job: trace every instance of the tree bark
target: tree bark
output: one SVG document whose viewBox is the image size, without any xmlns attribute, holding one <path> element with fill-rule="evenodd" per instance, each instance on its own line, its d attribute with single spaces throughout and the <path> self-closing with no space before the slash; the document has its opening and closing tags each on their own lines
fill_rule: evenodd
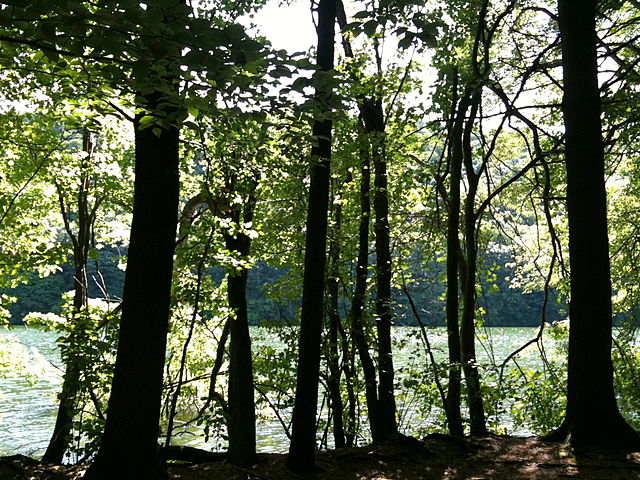
<svg viewBox="0 0 640 480">
<path fill-rule="evenodd" d="M 471 95 L 469 117 L 466 121 L 462 142 L 464 163 L 468 189 L 464 204 L 464 246 L 466 266 L 463 272 L 465 278 L 462 283 L 463 299 L 463 306 L 460 330 L 461 361 L 467 388 L 467 398 L 470 420 L 470 434 L 475 435 L 483 435 L 487 433 L 481 387 L 475 348 L 475 317 L 476 295 L 477 243 L 475 200 L 481 173 L 475 171 L 473 161 L 473 153 L 471 140 L 473 124 L 476 119 L 481 98 L 479 90 Z"/>
<path fill-rule="evenodd" d="M 580 447 L 637 449 L 640 445 L 640 437 L 626 422 L 619 413 L 613 387 L 613 369 L 611 357 L 612 327 L 611 286 L 608 242 L 604 158 L 604 150 L 602 141 L 601 104 L 598 80 L 596 41 L 596 0 L 558 0 L 563 66 L 564 97 L 562 105 L 565 127 L 567 182 L 567 206 L 569 225 L 570 278 L 571 288 L 566 425 L 573 446 Z"/>
<path fill-rule="evenodd" d="M 368 136 L 368 145 L 361 157 L 368 159 L 369 151 L 373 160 L 375 177 L 374 182 L 375 190 L 374 194 L 376 266 L 376 324 L 378 340 L 378 378 L 366 344 L 362 314 L 365 302 L 366 272 L 368 265 L 368 238 L 370 215 L 369 185 L 370 181 L 369 165 L 366 166 L 366 197 L 361 193 L 362 216 L 360 223 L 360 254 L 365 250 L 367 258 L 363 264 L 358 258 L 357 275 L 357 283 L 360 279 L 359 269 L 365 264 L 362 288 L 355 287 L 354 302 L 358 301 L 358 308 L 351 311 L 357 314 L 352 316 L 352 324 L 354 339 L 361 361 L 365 378 L 365 388 L 372 438 L 374 442 L 381 442 L 397 433 L 391 334 L 392 315 L 391 300 L 391 258 L 389 242 L 387 171 L 385 145 L 385 124 L 382 100 L 375 96 L 367 98 L 361 96 L 358 100 L 360 116 Z M 347 20 L 343 2 L 338 0 L 337 22 L 342 30 L 347 26 Z M 347 57 L 354 58 L 353 50 L 348 36 L 342 34 L 342 43 Z M 352 76 L 355 82 L 360 80 L 358 73 L 352 70 Z M 366 220 L 365 238 L 363 240 L 363 224 Z M 380 59 L 378 55 L 378 73 L 381 68 Z M 363 186 L 365 174 L 363 169 Z"/>
<path fill-rule="evenodd" d="M 161 476 L 157 445 L 165 352 L 170 306 L 170 291 L 177 222 L 179 181 L 178 164 L 179 129 L 175 126 L 140 129 L 138 124 L 143 114 L 138 114 L 135 121 L 135 175 L 133 216 L 123 296 L 123 306 L 114 376 L 105 427 L 99 452 L 84 478 L 93 480 L 130 479 L 153 479 Z M 155 94 L 147 99 L 152 113 L 163 99 L 161 95 Z"/>
<path fill-rule="evenodd" d="M 239 271 L 229 273 L 227 280 L 228 284 L 228 303 L 234 315 L 231 321 L 229 392 L 230 419 L 229 428 L 229 461 L 234 465 L 249 467 L 256 461 L 256 432 L 254 386 L 251 347 L 246 296 L 248 269 L 243 268 Z M 239 232 L 234 235 L 225 232 L 226 249 L 237 254 L 245 260 L 249 254 L 251 239 L 244 232 Z M 254 186 L 252 186 L 243 208 L 237 204 L 232 206 L 232 222 L 239 226 L 242 208 L 242 222 L 247 223 L 252 222 L 255 205 Z M 233 192 L 233 185 L 229 188 Z"/>
<path fill-rule="evenodd" d="M 356 262 L 356 272 L 355 287 L 352 300 L 350 313 L 351 335 L 359 357 L 363 372 L 365 383 L 365 395 L 372 438 L 376 441 L 380 438 L 380 431 L 378 411 L 378 391 L 376 369 L 370 354 L 365 333 L 364 318 L 369 261 L 369 237 L 371 206 L 370 197 L 370 185 L 371 181 L 369 153 L 369 149 L 363 146 L 360 151 L 361 168 L 360 199 L 360 214 L 358 236 L 358 254 Z"/>
<path fill-rule="evenodd" d="M 461 403 L 461 359 L 459 321 L 459 290 L 458 277 L 460 242 L 459 237 L 460 209 L 461 205 L 460 196 L 460 187 L 462 167 L 462 128 L 468 105 L 465 97 L 457 106 L 453 124 L 450 130 L 449 153 L 449 165 L 450 181 L 448 205 L 447 238 L 447 257 L 446 268 L 447 273 L 446 314 L 449 366 L 448 383 L 446 399 L 446 414 L 449 431 L 451 435 L 460 436 L 464 433 L 460 411 Z"/>
<path fill-rule="evenodd" d="M 323 85 L 317 87 L 315 95 L 322 117 L 314 119 L 313 134 L 317 143 L 312 147 L 311 156 L 310 185 L 306 229 L 304 273 L 296 391 L 292 422 L 292 436 L 286 465 L 293 471 L 301 472 L 315 470 L 316 420 L 320 361 L 320 348 L 324 307 L 324 290 L 326 274 L 326 254 L 327 216 L 330 181 L 330 170 L 332 121 L 327 117 L 331 110 L 328 101 L 332 93 L 331 88 Z M 320 0 L 318 4 L 318 37 L 317 60 L 318 68 L 325 73 L 333 70 L 336 0 Z"/>
<path fill-rule="evenodd" d="M 374 172 L 374 221 L 376 264 L 376 325 L 378 340 L 378 407 L 379 437 L 373 441 L 383 441 L 397 433 L 395 396 L 394 391 L 394 373 L 391 337 L 392 314 L 391 301 L 391 281 L 392 277 L 390 243 L 390 232 L 388 216 L 389 206 L 387 168 L 385 145 L 385 131 L 383 109 L 381 99 L 369 99 L 363 99 L 362 106 L 363 118 L 370 141 Z"/>
</svg>

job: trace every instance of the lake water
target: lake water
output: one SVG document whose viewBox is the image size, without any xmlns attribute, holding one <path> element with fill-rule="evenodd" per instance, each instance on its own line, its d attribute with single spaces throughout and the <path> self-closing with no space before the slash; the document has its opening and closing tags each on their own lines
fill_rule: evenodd
<svg viewBox="0 0 640 480">
<path fill-rule="evenodd" d="M 0 366 L 9 363 L 10 369 L 0 369 L 0 400 L 2 404 L 0 411 L 0 455 L 21 454 L 37 457 L 43 453 L 48 443 L 54 424 L 57 407 L 56 396 L 61 385 L 60 359 L 56 342 L 56 334 L 27 327 L 16 327 L 12 329 L 0 328 Z M 536 328 L 491 328 L 484 331 L 491 338 L 491 342 L 484 341 L 477 344 L 479 362 L 484 363 L 500 363 L 504 357 L 535 335 Z M 288 444 L 280 424 L 276 421 L 258 424 L 258 447 L 260 451 L 282 451 Z M 415 347 L 419 341 L 418 336 L 410 335 L 411 339 L 403 349 L 394 351 L 395 366 L 400 372 L 418 362 L 424 363 L 424 358 L 415 355 Z M 444 328 L 430 328 L 427 333 L 437 359 L 444 359 L 446 355 L 446 332 Z M 535 346 L 521 356 L 521 361 L 527 363 L 538 361 Z M 416 329 L 408 327 L 394 329 L 394 335 L 399 341 L 409 333 L 417 333 Z M 405 407 L 404 425 L 411 423 L 411 405 Z M 254 327 L 253 332 L 255 337 L 258 332 Z M 196 441 L 191 444 L 202 444 Z"/>
<path fill-rule="evenodd" d="M 0 327 L 0 350 L 10 367 L 9 371 L 0 371 L 0 401 L 2 405 L 0 412 L 0 455 L 15 454 L 19 453 L 34 456 L 40 456 L 46 447 L 54 425 L 57 409 L 56 396 L 61 384 L 60 358 L 56 342 L 57 334 L 26 327 L 17 327 L 10 330 Z"/>
</svg>

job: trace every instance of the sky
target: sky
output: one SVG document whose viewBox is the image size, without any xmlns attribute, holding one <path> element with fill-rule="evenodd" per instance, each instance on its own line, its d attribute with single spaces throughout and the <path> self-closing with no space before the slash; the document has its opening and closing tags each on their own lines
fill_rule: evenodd
<svg viewBox="0 0 640 480">
<path fill-rule="evenodd" d="M 313 24 L 310 10 L 311 0 L 293 0 L 290 5 L 279 6 L 282 0 L 269 0 L 264 8 L 256 14 L 254 21 L 259 27 L 259 32 L 272 42 L 274 49 L 285 49 L 290 52 L 306 51 L 315 44 L 316 39 L 315 28 Z"/>
</svg>

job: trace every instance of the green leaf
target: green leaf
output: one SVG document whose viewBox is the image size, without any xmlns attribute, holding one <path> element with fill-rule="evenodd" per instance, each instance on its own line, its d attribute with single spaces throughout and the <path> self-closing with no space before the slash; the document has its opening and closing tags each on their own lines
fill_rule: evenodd
<svg viewBox="0 0 640 480">
<path fill-rule="evenodd" d="M 302 93 L 305 87 L 309 86 L 310 84 L 310 79 L 309 79 L 305 77 L 300 77 L 295 80 L 291 86 L 291 89 Z"/>
<path fill-rule="evenodd" d="M 44 20 L 40 25 L 40 31 L 44 39 L 50 41 L 56 41 L 56 28 L 54 22 Z"/>
<path fill-rule="evenodd" d="M 415 35 L 411 33 L 408 33 L 398 41 L 398 48 L 404 50 L 408 49 L 412 46 L 415 39 Z"/>
<path fill-rule="evenodd" d="M 147 128 L 154 124 L 156 119 L 154 116 L 150 115 L 146 115 L 139 119 L 138 126 L 139 130 L 142 130 Z"/>
<path fill-rule="evenodd" d="M 277 65 L 273 70 L 268 73 L 274 78 L 287 77 L 291 76 L 291 71 L 287 66 L 281 65 Z"/>
<path fill-rule="evenodd" d="M 352 22 L 347 24 L 342 28 L 342 32 L 352 32 L 359 31 L 362 24 L 361 22 Z"/>
<path fill-rule="evenodd" d="M 199 113 L 200 113 L 198 108 L 191 106 L 189 107 L 188 108 L 188 114 L 195 119 L 196 118 L 198 118 Z"/>
<path fill-rule="evenodd" d="M 433 48 L 437 48 L 438 44 L 436 36 L 431 34 L 427 32 L 422 32 L 418 34 L 418 38 L 428 47 Z"/>
<path fill-rule="evenodd" d="M 376 20 L 369 20 L 363 25 L 363 29 L 366 35 L 370 37 L 374 35 L 379 24 Z"/>
<path fill-rule="evenodd" d="M 224 33 L 227 39 L 231 43 L 237 43 L 244 39 L 246 35 L 245 36 L 245 31 L 244 27 L 238 24 L 231 24 L 224 29 Z"/>
</svg>

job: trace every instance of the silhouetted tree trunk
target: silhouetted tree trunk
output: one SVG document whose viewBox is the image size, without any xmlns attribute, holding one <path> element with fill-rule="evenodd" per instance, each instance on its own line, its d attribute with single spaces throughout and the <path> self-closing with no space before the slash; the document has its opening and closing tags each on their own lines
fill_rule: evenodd
<svg viewBox="0 0 640 480">
<path fill-rule="evenodd" d="M 231 321 L 229 392 L 230 419 L 229 428 L 229 462 L 235 465 L 250 466 L 256 461 L 256 436 L 254 386 L 250 337 L 246 296 L 248 269 L 243 268 L 236 272 L 230 272 L 227 279 L 229 307 L 233 310 L 234 316 Z M 236 203 L 231 206 L 231 220 L 236 225 L 252 223 L 255 206 L 255 184 L 250 187 L 246 200 L 242 206 Z M 251 238 L 241 231 L 232 235 L 227 232 L 225 236 L 226 247 L 231 252 L 235 252 L 242 258 L 246 259 L 249 254 Z M 234 191 L 233 184 L 229 190 Z"/>
<path fill-rule="evenodd" d="M 330 183 L 330 170 L 332 121 L 324 116 L 314 120 L 313 133 L 317 143 L 312 147 L 309 198 L 306 226 L 305 257 L 296 392 L 292 423 L 292 434 L 287 463 L 290 469 L 301 472 L 315 469 L 316 421 L 322 326 L 324 308 L 324 290 L 326 274 L 326 248 L 328 203 Z M 318 69 L 327 72 L 333 70 L 336 0 L 320 0 L 318 4 L 318 38 L 317 59 Z M 331 111 L 328 101 L 332 94 L 331 87 L 320 86 L 316 89 L 315 96 L 320 112 L 326 116 Z"/>
<path fill-rule="evenodd" d="M 328 344 L 328 363 L 329 371 L 328 386 L 333 423 L 334 448 L 343 448 L 346 444 L 343 418 L 344 412 L 340 386 L 341 372 L 339 358 L 338 332 L 341 322 L 339 311 L 339 270 L 342 212 L 341 203 L 335 204 L 333 215 L 333 234 L 331 238 L 329 249 L 329 273 L 327 277 L 327 294 Z"/>
<path fill-rule="evenodd" d="M 464 278 L 462 283 L 463 307 L 460 329 L 460 348 L 462 368 L 465 376 L 470 422 L 470 434 L 475 435 L 483 435 L 487 433 L 485 419 L 483 400 L 481 395 L 480 378 L 475 349 L 475 317 L 476 295 L 477 249 L 477 239 L 475 202 L 481 171 L 476 172 L 474 168 L 471 140 L 473 124 L 477 116 L 480 99 L 480 91 L 476 91 L 471 98 L 469 117 L 466 122 L 462 140 L 463 156 L 467 181 L 467 192 L 464 204 L 464 246 L 466 267 L 463 272 Z"/>
<path fill-rule="evenodd" d="M 73 233 L 69 220 L 69 215 L 62 192 L 58 186 L 58 191 L 65 228 L 73 245 L 74 273 L 74 292 L 72 313 L 73 331 L 69 333 L 69 343 L 76 346 L 71 349 L 65 359 L 65 371 L 62 388 L 59 398 L 60 402 L 53 433 L 46 451 L 42 458 L 42 462 L 61 463 L 68 448 L 75 414 L 77 398 L 80 390 L 80 365 L 81 359 L 77 357 L 79 353 L 75 350 L 86 334 L 87 324 L 85 317 L 88 303 L 88 288 L 87 267 L 91 238 L 91 228 L 94 222 L 97 205 L 93 208 L 89 207 L 90 184 L 91 177 L 89 171 L 95 148 L 95 144 L 92 133 L 85 128 L 83 135 L 83 151 L 86 155 L 81 159 L 78 196 L 76 200 L 77 231 Z"/>
<path fill-rule="evenodd" d="M 347 396 L 347 424 L 345 430 L 345 447 L 352 447 L 355 445 L 357 429 L 357 400 L 354 385 L 357 378 L 355 363 L 355 348 L 352 338 L 346 329 L 340 327 L 339 331 L 341 336 L 343 357 L 342 367 L 345 377 L 345 385 Z"/>
<path fill-rule="evenodd" d="M 179 129 L 173 125 L 140 130 L 139 122 L 143 114 L 137 114 L 135 122 L 135 175 L 133 215 L 123 296 L 123 306 L 114 376 L 105 427 L 99 451 L 94 462 L 83 478 L 95 480 L 132 479 L 154 479 L 161 475 L 157 446 L 165 353 L 169 313 L 172 270 L 177 225 L 179 180 L 178 163 Z M 147 97 L 149 110 L 153 113 L 157 105 L 165 100 L 159 93 Z"/>
<path fill-rule="evenodd" d="M 368 147 L 363 145 L 360 150 L 361 169 L 360 194 L 360 214 L 358 234 L 358 253 L 356 263 L 356 278 L 350 313 L 351 333 L 362 367 L 365 383 L 365 397 L 367 405 L 369 422 L 373 440 L 380 438 L 380 431 L 378 411 L 378 393 L 376 369 L 370 354 L 365 332 L 364 319 L 369 260 L 369 237 L 371 206 L 370 197 L 370 189 L 371 179 L 369 153 Z"/>
<path fill-rule="evenodd" d="M 449 431 L 451 435 L 459 436 L 464 433 L 460 411 L 461 403 L 461 361 L 459 319 L 459 290 L 458 277 L 460 241 L 459 236 L 460 212 L 461 203 L 460 198 L 460 185 L 463 159 L 462 146 L 462 132 L 464 120 L 468 106 L 467 98 L 463 98 L 459 104 L 454 100 L 454 118 L 449 134 L 449 167 L 450 183 L 448 199 L 447 240 L 447 276 L 446 315 L 449 363 L 448 383 L 446 401 L 446 412 Z M 453 82 L 454 96 L 457 88 L 457 82 Z"/>
<path fill-rule="evenodd" d="M 374 172 L 374 222 L 376 261 L 376 325 L 378 341 L 378 406 L 377 411 L 379 427 L 379 437 L 373 441 L 381 441 L 389 438 L 397 432 L 394 387 L 394 373 L 391 338 L 392 313 L 391 302 L 391 280 L 392 276 L 390 244 L 390 233 L 388 217 L 389 204 L 386 154 L 385 149 L 385 132 L 383 108 L 381 99 L 366 98 L 362 102 L 361 109 L 366 131 L 369 136 Z"/>
<path fill-rule="evenodd" d="M 364 317 L 366 302 L 366 294 L 369 260 L 369 238 L 371 207 L 370 193 L 371 187 L 370 142 L 363 134 L 360 139 L 360 171 L 361 175 L 360 186 L 360 214 L 358 234 L 358 251 L 356 263 L 356 274 L 355 285 L 349 317 L 350 323 L 350 332 L 362 367 L 365 383 L 365 396 L 372 439 L 378 442 L 382 433 L 379 416 L 378 383 L 376 368 L 370 353 L 365 331 Z M 344 29 L 348 23 L 342 0 L 337 1 L 337 21 L 340 28 Z M 342 43 L 346 57 L 355 58 L 348 35 L 342 34 Z M 365 119 L 366 114 L 361 98 L 359 101 L 360 120 L 363 133 L 367 130 Z M 353 81 L 358 81 L 358 76 L 356 72 L 352 72 Z"/>
<path fill-rule="evenodd" d="M 362 319 L 365 304 L 366 272 L 368 265 L 368 238 L 370 215 L 369 185 L 370 181 L 369 165 L 366 166 L 366 193 L 361 192 L 362 216 L 360 222 L 360 234 L 359 257 L 364 251 L 367 258 L 365 262 L 358 258 L 357 273 L 357 282 L 363 279 L 361 288 L 356 284 L 353 303 L 358 307 L 352 309 L 352 326 L 354 338 L 363 369 L 367 406 L 373 442 L 384 441 L 397 432 L 391 335 L 392 314 L 391 301 L 391 281 L 392 277 L 388 215 L 387 165 L 386 161 L 384 112 L 381 98 L 375 95 L 367 98 L 363 96 L 357 99 L 361 119 L 364 124 L 364 130 L 367 135 L 365 151 L 361 156 L 369 162 L 369 155 L 373 161 L 374 171 L 374 192 L 376 268 L 376 325 L 378 341 L 378 375 L 371 360 L 364 334 Z M 343 2 L 338 0 L 337 21 L 342 30 L 348 25 Z M 348 36 L 343 34 L 342 43 L 347 57 L 354 58 L 353 50 Z M 379 45 L 374 43 L 378 73 L 381 74 L 382 69 Z M 360 81 L 358 71 L 352 71 L 353 81 Z M 358 272 L 363 264 L 365 269 L 363 276 Z M 365 174 L 363 169 L 362 181 L 365 186 Z"/>
<path fill-rule="evenodd" d="M 569 227 L 570 276 L 571 286 L 567 406 L 565 427 L 573 445 L 577 447 L 624 448 L 640 448 L 640 438 L 619 413 L 613 387 L 613 370 L 611 358 L 612 317 L 610 268 L 608 246 L 604 156 L 601 128 L 601 107 L 598 81 L 596 41 L 596 0 L 558 0 L 563 64 L 563 79 L 564 87 L 563 110 L 566 134 L 567 202 Z"/>
</svg>

